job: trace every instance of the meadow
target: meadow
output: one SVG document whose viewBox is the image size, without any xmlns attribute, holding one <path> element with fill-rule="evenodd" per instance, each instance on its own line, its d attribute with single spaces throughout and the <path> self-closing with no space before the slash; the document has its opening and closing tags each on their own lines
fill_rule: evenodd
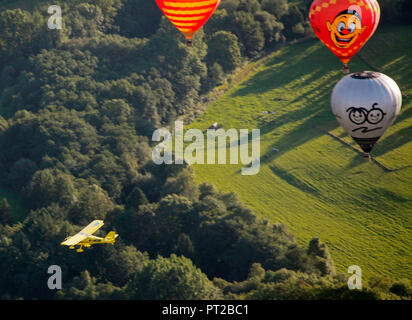
<svg viewBox="0 0 412 320">
<path fill-rule="evenodd" d="M 340 62 L 332 53 L 317 40 L 286 46 L 276 52 L 252 73 L 208 106 L 187 128 L 206 129 L 216 121 L 226 129 L 261 129 L 261 171 L 255 176 L 244 176 L 240 174 L 241 165 L 194 165 L 197 183 L 208 181 L 224 192 L 233 192 L 260 217 L 274 223 L 283 222 L 296 236 L 299 243 L 306 244 L 312 237 L 318 237 L 327 244 L 337 267 L 337 271 L 346 273 L 349 266 L 358 264 L 362 269 L 364 278 L 369 280 L 372 276 L 383 275 L 395 278 L 411 278 L 412 248 L 411 232 L 412 222 L 412 84 L 410 80 L 412 73 L 412 45 L 409 39 L 412 27 L 381 28 L 350 63 L 351 72 L 367 70 L 381 71 L 397 82 L 403 94 L 403 106 L 397 120 L 377 144 L 372 152 L 373 161 L 364 161 L 357 146 L 338 124 L 330 110 L 330 96 L 334 85 L 344 76 Z"/>
</svg>

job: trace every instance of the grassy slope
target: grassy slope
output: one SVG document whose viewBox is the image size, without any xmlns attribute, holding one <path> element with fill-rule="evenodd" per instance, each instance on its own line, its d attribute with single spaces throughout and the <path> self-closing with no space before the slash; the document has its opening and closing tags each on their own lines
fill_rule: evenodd
<svg viewBox="0 0 412 320">
<path fill-rule="evenodd" d="M 241 165 L 195 165 L 197 182 L 210 181 L 223 191 L 235 191 L 245 203 L 259 215 L 271 221 L 285 223 L 303 245 L 316 235 L 328 245 L 339 271 L 346 272 L 349 265 L 357 264 L 362 267 L 364 278 L 380 274 L 411 278 L 412 272 L 411 267 L 412 167 L 412 85 L 410 81 L 412 66 L 412 47 L 408 36 L 412 31 L 412 26 L 378 31 L 361 52 L 371 65 L 378 66 L 386 74 L 398 82 L 405 97 L 402 110 L 396 122 L 375 148 L 373 156 L 384 165 L 396 171 L 387 172 L 373 162 L 366 163 L 355 150 L 328 135 L 318 127 L 324 128 L 352 143 L 331 115 L 329 99 L 333 87 L 343 76 L 340 63 L 330 52 L 317 41 L 283 48 L 253 74 L 222 96 L 189 126 L 204 129 L 217 120 L 227 128 L 261 128 L 261 170 L 257 176 L 242 176 L 239 171 Z M 351 62 L 352 71 L 371 70 L 370 65 L 365 64 L 358 55 Z M 263 116 L 262 111 L 273 111 L 277 113 Z M 272 148 L 278 148 L 280 152 L 274 152 Z"/>
</svg>

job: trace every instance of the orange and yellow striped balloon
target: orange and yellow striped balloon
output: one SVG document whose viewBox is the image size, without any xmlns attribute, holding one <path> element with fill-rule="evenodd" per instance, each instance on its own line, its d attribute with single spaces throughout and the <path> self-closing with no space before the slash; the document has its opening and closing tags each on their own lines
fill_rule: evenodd
<svg viewBox="0 0 412 320">
<path fill-rule="evenodd" d="M 207 21 L 213 14 L 222 0 L 156 0 L 157 4 L 165 15 L 179 31 L 183 33 L 187 40 L 188 45 L 191 45 L 193 36 Z"/>
</svg>

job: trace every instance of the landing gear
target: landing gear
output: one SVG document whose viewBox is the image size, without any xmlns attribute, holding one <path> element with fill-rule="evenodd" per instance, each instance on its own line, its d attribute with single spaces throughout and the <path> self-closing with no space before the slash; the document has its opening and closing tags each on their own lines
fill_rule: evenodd
<svg viewBox="0 0 412 320">
<path fill-rule="evenodd" d="M 84 249 L 83 251 L 82 246 L 80 246 L 80 248 L 76 250 L 78 253 L 84 252 Z"/>
</svg>

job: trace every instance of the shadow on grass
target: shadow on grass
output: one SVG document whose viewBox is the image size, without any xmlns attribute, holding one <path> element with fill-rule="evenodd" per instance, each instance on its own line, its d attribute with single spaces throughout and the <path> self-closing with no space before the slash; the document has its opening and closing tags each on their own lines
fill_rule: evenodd
<svg viewBox="0 0 412 320">
<path fill-rule="evenodd" d="M 273 99 L 292 105 L 301 105 L 302 107 L 276 117 L 272 120 L 259 122 L 261 137 L 289 123 L 299 123 L 296 128 L 280 136 L 280 140 L 273 144 L 272 148 L 280 149 L 276 153 L 268 152 L 261 157 L 261 162 L 266 163 L 270 162 L 284 153 L 324 134 L 315 128 L 321 124 L 334 119 L 330 110 L 329 97 L 335 84 L 341 77 L 340 73 L 330 76 L 330 70 L 336 70 L 338 63 L 334 62 L 334 57 L 322 45 L 311 43 L 300 44 L 284 48 L 281 53 L 265 63 L 265 69 L 257 73 L 241 84 L 240 88 L 231 94 L 232 97 L 259 94 L 272 90 L 277 87 L 289 86 L 290 90 L 297 92 L 293 99 L 289 100 L 284 96 Z M 317 86 L 308 88 L 307 85 L 316 82 Z M 335 121 L 333 127 L 338 125 Z"/>
<path fill-rule="evenodd" d="M 271 149 L 277 148 L 280 151 L 274 152 L 269 151 L 261 157 L 261 164 L 270 163 L 277 158 L 286 153 L 312 140 L 324 135 L 325 134 L 316 128 L 318 121 L 318 117 L 319 116 L 315 115 L 311 117 L 301 125 L 284 135 L 275 143 L 271 145 Z"/>
<path fill-rule="evenodd" d="M 332 121 L 333 117 L 328 106 L 325 105 L 325 96 L 329 96 L 330 88 L 326 82 L 320 83 L 318 87 L 306 93 L 290 102 L 294 104 L 302 102 L 303 108 L 286 113 L 276 118 L 268 123 L 262 125 L 261 130 L 261 135 L 270 134 L 278 128 L 289 123 L 301 123 L 290 131 L 280 136 L 279 140 L 270 147 L 280 150 L 275 153 L 267 153 L 261 158 L 262 163 L 268 163 L 285 153 L 311 140 L 326 134 L 317 128 L 327 123 L 328 130 L 333 130 L 338 126 L 338 122 Z M 320 93 L 313 98 L 313 91 L 320 91 Z"/>
<path fill-rule="evenodd" d="M 405 144 L 409 143 L 411 141 L 412 131 L 412 126 L 409 126 L 394 133 L 386 137 L 379 143 L 379 147 L 375 149 L 375 156 L 381 156 L 402 146 Z"/>
<path fill-rule="evenodd" d="M 266 69 L 257 73 L 241 85 L 241 88 L 231 94 L 233 97 L 257 94 L 261 94 L 271 90 L 277 87 L 282 87 L 289 84 L 297 79 L 305 83 L 317 80 L 332 70 L 336 70 L 337 66 L 332 57 L 320 45 L 312 43 L 305 43 L 282 48 L 282 53 L 274 57 L 265 64 Z"/>
<path fill-rule="evenodd" d="M 290 185 L 306 193 L 317 194 L 318 190 L 308 183 L 306 183 L 302 181 L 286 170 L 283 169 L 274 165 L 271 165 L 270 168 L 275 175 Z"/>
</svg>

